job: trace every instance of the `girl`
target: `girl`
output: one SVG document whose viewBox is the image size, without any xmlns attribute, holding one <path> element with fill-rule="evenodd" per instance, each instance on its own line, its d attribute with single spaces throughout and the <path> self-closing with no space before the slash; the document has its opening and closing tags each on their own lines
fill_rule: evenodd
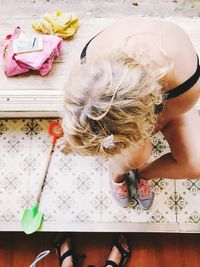
<svg viewBox="0 0 200 267">
<path fill-rule="evenodd" d="M 127 181 L 127 173 L 134 169 L 134 173 L 137 183 L 137 196 L 141 205 L 147 210 L 151 205 L 154 195 L 151 184 L 151 178 L 200 178 L 200 148 L 199 141 L 200 123 L 198 113 L 195 109 L 195 104 L 198 100 L 200 93 L 200 70 L 198 57 L 186 33 L 179 27 L 172 23 L 164 21 L 144 18 L 128 17 L 117 21 L 90 40 L 84 48 L 78 61 L 72 69 L 70 77 L 66 86 L 65 103 L 65 109 L 63 119 L 63 126 L 67 145 L 66 152 L 73 151 L 82 155 L 99 155 L 108 158 L 111 183 L 112 194 L 121 206 L 125 207 L 129 205 L 130 199 Z M 150 137 L 160 130 L 170 145 L 171 151 L 153 162 L 146 164 L 152 149 Z"/>
</svg>

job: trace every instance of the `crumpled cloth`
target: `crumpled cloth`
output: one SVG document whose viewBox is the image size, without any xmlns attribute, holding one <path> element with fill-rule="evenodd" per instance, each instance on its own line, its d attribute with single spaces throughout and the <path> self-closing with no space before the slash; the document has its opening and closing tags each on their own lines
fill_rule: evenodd
<svg viewBox="0 0 200 267">
<path fill-rule="evenodd" d="M 41 32 L 45 34 L 53 34 L 65 39 L 74 35 L 78 29 L 78 24 L 79 18 L 72 14 L 59 11 L 54 12 L 53 14 L 47 13 L 40 19 L 36 21 L 32 24 L 33 29 L 34 29 L 39 32 Z"/>
<path fill-rule="evenodd" d="M 63 40 L 59 37 L 52 35 L 42 35 L 43 41 L 43 49 L 40 51 L 21 53 L 23 54 L 15 54 L 13 50 L 13 40 L 18 38 L 21 30 L 18 26 L 12 35 L 7 35 L 4 41 L 5 44 L 3 52 L 3 59 L 2 57 L 4 71 L 7 76 L 12 76 L 28 72 L 30 70 L 34 70 L 38 72 L 43 76 L 47 75 L 51 69 L 55 58 L 59 56 L 61 53 Z"/>
</svg>

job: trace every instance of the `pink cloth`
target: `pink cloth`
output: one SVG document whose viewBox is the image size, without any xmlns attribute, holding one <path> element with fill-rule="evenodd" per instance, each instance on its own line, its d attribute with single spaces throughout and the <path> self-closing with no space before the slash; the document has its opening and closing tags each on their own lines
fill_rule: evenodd
<svg viewBox="0 0 200 267">
<path fill-rule="evenodd" d="M 19 74 L 28 72 L 30 70 L 34 70 L 39 72 L 43 76 L 47 75 L 51 69 L 55 58 L 59 56 L 61 53 L 63 40 L 59 37 L 52 35 L 42 35 L 43 41 L 43 50 L 41 51 L 30 52 L 19 54 L 14 54 L 13 47 L 13 39 L 17 39 L 20 33 L 20 29 L 18 26 L 12 35 L 8 35 L 5 39 L 5 46 L 3 54 L 3 67 L 4 71 L 7 76 L 13 76 Z"/>
</svg>

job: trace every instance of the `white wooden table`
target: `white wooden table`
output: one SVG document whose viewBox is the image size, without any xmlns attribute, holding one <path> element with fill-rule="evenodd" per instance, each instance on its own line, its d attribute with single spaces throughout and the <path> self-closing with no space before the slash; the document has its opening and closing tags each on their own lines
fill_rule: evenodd
<svg viewBox="0 0 200 267">
<path fill-rule="evenodd" d="M 0 117 L 58 117 L 62 107 L 63 91 L 64 86 L 69 74 L 70 67 L 75 58 L 80 55 L 81 50 L 89 39 L 114 21 L 115 19 L 93 18 L 86 20 L 80 20 L 80 27 L 75 37 L 69 41 L 64 41 L 63 51 L 62 56 L 57 59 L 50 74 L 46 77 L 42 77 L 36 74 L 28 74 L 20 75 L 17 77 L 7 78 L 4 73 L 0 65 Z M 200 54 L 200 18 L 185 18 L 181 17 L 179 18 L 167 18 L 166 20 L 172 21 L 182 27 L 189 35 L 198 54 Z M 12 17 L 8 20 L 6 17 L 0 19 L 0 42 L 5 35 L 12 32 L 16 26 L 20 26 L 24 31 L 28 32 L 32 31 L 31 24 L 35 19 L 36 17 L 30 16 L 26 17 Z M 200 104 L 198 103 L 196 108 L 200 109 Z"/>
</svg>

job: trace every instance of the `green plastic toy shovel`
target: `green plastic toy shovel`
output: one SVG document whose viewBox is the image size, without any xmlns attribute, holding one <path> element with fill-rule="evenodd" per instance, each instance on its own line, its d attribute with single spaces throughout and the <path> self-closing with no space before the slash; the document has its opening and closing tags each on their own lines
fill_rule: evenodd
<svg viewBox="0 0 200 267">
<path fill-rule="evenodd" d="M 44 213 L 40 211 L 39 210 L 39 206 L 42 193 L 45 184 L 45 180 L 47 175 L 48 170 L 51 159 L 54 149 L 57 138 L 62 137 L 63 133 L 60 123 L 56 121 L 54 121 L 50 123 L 49 129 L 49 133 L 52 137 L 51 148 L 50 148 L 48 157 L 43 169 L 41 183 L 34 203 L 31 209 L 26 208 L 24 211 L 21 221 L 21 226 L 23 230 L 26 234 L 30 234 L 35 232 L 36 231 L 41 228 Z"/>
</svg>

